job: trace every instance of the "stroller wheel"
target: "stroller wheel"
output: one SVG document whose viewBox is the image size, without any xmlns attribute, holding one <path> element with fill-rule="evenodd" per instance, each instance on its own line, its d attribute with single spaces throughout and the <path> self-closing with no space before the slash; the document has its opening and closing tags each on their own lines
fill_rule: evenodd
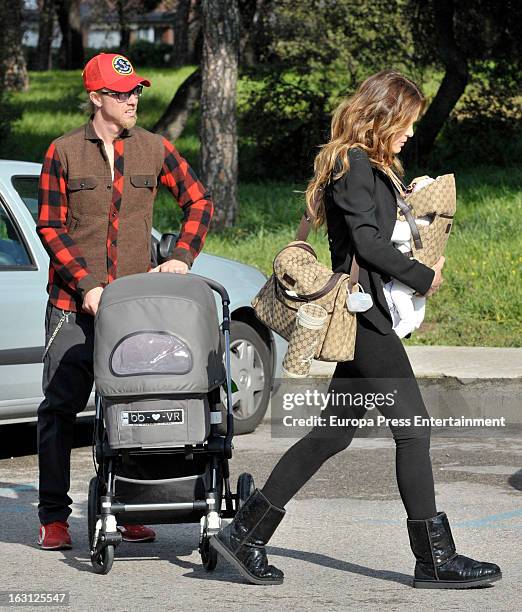
<svg viewBox="0 0 522 612">
<path fill-rule="evenodd" d="M 239 509 L 255 490 L 255 486 L 253 476 L 249 473 L 243 473 L 238 477 L 237 488 L 237 511 Z"/>
<path fill-rule="evenodd" d="M 91 557 L 91 562 L 95 573 L 100 574 L 107 574 L 111 570 L 114 559 L 114 545 L 109 544 L 96 554 Z"/>
<path fill-rule="evenodd" d="M 208 571 L 213 571 L 217 565 L 217 561 L 218 555 L 216 550 L 210 546 L 210 538 L 204 534 L 200 546 L 200 551 L 203 567 Z"/>
</svg>

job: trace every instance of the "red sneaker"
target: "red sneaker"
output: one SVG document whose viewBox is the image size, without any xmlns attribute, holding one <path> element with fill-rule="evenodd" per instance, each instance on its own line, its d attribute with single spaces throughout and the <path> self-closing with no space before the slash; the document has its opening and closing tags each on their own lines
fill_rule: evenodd
<svg viewBox="0 0 522 612">
<path fill-rule="evenodd" d="M 45 525 L 41 525 L 38 540 L 38 544 L 42 549 L 49 550 L 55 550 L 72 549 L 72 541 L 68 529 L 69 526 L 67 522 L 61 521 L 56 521 Z"/>
<path fill-rule="evenodd" d="M 156 535 L 154 531 L 150 528 L 142 525 L 123 525 L 117 527 L 118 531 L 122 534 L 123 541 L 132 542 L 151 542 L 155 540 Z"/>
</svg>

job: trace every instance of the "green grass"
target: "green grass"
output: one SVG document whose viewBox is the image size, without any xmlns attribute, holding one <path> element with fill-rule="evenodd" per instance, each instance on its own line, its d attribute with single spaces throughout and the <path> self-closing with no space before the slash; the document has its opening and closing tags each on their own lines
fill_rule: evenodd
<svg viewBox="0 0 522 612">
<path fill-rule="evenodd" d="M 522 256 L 521 241 L 517 226 L 522 210 L 522 182 L 520 174 L 515 169 L 481 168 L 460 173 L 457 177 L 458 193 L 458 207 L 454 225 L 447 249 L 443 285 L 437 294 L 428 299 L 424 325 L 405 343 L 432 345 L 503 346 L 508 347 L 521 346 L 522 331 L 521 324 L 520 289 Z M 205 251 L 240 260 L 255 266 L 269 275 L 274 254 L 293 238 L 303 206 L 303 196 L 293 192 L 305 186 L 282 183 L 240 184 L 240 214 L 236 226 L 220 235 L 210 233 L 207 238 Z M 157 204 L 156 225 L 163 230 L 178 226 L 179 216 L 167 194 L 160 194 Z M 320 230 L 317 234 L 311 234 L 310 240 L 322 262 L 329 264 L 328 244 L 324 232 Z"/>
<path fill-rule="evenodd" d="M 428 300 L 425 323 L 406 344 L 437 344 L 483 346 L 520 346 L 522 338 L 520 296 L 522 245 L 518 228 L 522 210 L 522 173 L 518 167 L 504 168 L 491 167 L 464 169 L 457 174 L 458 205 L 456 218 L 447 249 L 443 285 L 440 291 Z M 239 187 L 240 211 L 235 227 L 220 234 L 209 232 L 204 251 L 239 260 L 252 265 L 269 275 L 273 257 L 277 251 L 293 238 L 303 206 L 303 184 L 265 182 L 261 184 L 241 182 Z M 78 107 L 84 96 L 79 72 L 31 73 L 31 90 L 14 97 L 24 112 L 4 150 L 4 157 L 40 161 L 49 142 L 58 135 L 81 124 L 86 119 Z M 187 67 L 177 70 L 148 69 L 142 72 L 151 78 L 153 85 L 140 100 L 140 125 L 149 129 L 158 118 L 179 85 L 192 69 Z M 154 223 L 162 231 L 179 228 L 180 212 L 168 193 L 161 190 L 156 203 Z M 197 119 L 194 115 L 176 146 L 192 164 L 197 165 L 198 150 Z M 329 263 L 328 245 L 324 232 L 309 237 L 322 262 Z"/>
<path fill-rule="evenodd" d="M 23 113 L 21 119 L 15 122 L 12 135 L 3 147 L 2 156 L 6 158 L 33 161 L 41 161 L 46 150 L 52 139 L 86 122 L 87 114 L 81 110 L 81 104 L 88 99 L 81 80 L 81 71 L 54 71 L 45 72 L 30 72 L 30 90 L 12 97 Z M 146 69 L 140 72 L 152 80 L 152 88 L 146 89 L 139 106 L 139 124 L 146 128 L 151 128 L 160 116 L 179 86 L 195 67 L 186 66 L 177 70 Z M 196 161 L 199 147 L 195 122 L 191 122 L 187 135 L 179 139 L 178 144 L 180 149 L 190 161 Z"/>
<path fill-rule="evenodd" d="M 522 243 L 517 228 L 522 210 L 522 178 L 519 169 L 478 168 L 458 173 L 457 178 L 458 206 L 453 230 L 448 243 L 444 272 L 444 283 L 438 293 L 428 300 L 426 323 L 423 330 L 409 343 L 433 344 L 505 346 L 521 346 L 522 320 L 520 290 L 522 263 Z"/>
</svg>

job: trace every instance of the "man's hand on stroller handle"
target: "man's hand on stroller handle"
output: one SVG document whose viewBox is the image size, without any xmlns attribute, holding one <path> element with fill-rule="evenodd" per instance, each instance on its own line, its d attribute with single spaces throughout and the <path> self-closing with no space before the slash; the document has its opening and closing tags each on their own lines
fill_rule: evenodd
<svg viewBox="0 0 522 612">
<path fill-rule="evenodd" d="M 101 295 L 103 291 L 103 287 L 95 287 L 86 293 L 83 302 L 82 307 L 83 311 L 94 316 L 96 315 Z M 180 260 L 172 259 L 148 271 L 151 272 L 161 272 L 185 274 L 188 272 L 188 265 Z"/>
<path fill-rule="evenodd" d="M 172 259 L 165 262 L 148 271 L 151 272 L 162 272 L 173 273 L 186 274 L 188 271 L 188 265 L 184 262 L 176 259 Z"/>
</svg>

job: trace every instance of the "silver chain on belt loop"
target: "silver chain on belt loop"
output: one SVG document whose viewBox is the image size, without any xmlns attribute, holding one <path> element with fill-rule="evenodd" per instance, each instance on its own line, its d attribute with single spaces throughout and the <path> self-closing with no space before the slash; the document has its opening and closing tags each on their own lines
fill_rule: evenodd
<svg viewBox="0 0 522 612">
<path fill-rule="evenodd" d="M 45 348 L 42 359 L 42 361 L 45 357 L 50 347 L 64 322 L 68 323 L 68 319 L 71 313 L 69 312 L 66 313 L 63 309 L 62 311 L 62 315 L 58 323 Z"/>
</svg>

